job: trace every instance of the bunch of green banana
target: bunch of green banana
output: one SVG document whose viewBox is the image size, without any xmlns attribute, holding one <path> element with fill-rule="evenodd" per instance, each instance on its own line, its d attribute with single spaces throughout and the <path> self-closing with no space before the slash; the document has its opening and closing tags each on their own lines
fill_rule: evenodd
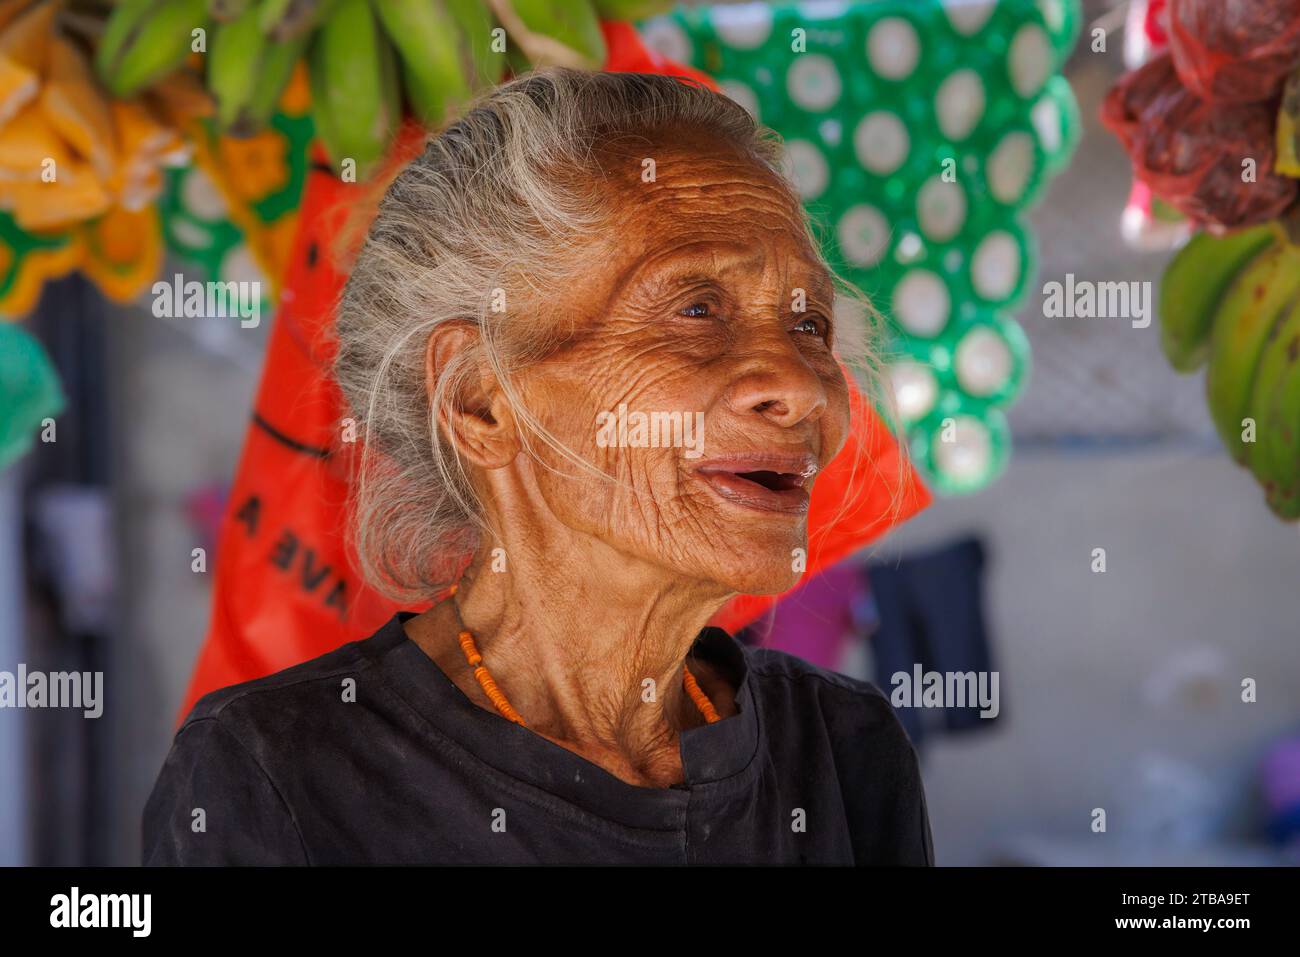
<svg viewBox="0 0 1300 957">
<path fill-rule="evenodd" d="M 180 66 L 191 50 L 195 28 L 212 32 L 205 49 L 207 84 L 216 101 L 216 121 L 220 131 L 237 135 L 253 134 L 269 121 L 300 57 L 307 57 L 317 132 L 334 164 L 355 160 L 357 176 L 364 176 L 383 153 L 399 121 L 403 94 L 412 114 L 426 125 L 438 126 L 475 93 L 500 81 L 507 69 L 517 74 L 536 64 L 599 69 L 607 55 L 599 19 L 638 19 L 670 8 L 673 0 L 121 0 L 110 16 L 97 56 L 97 67 L 113 94 L 130 96 Z"/>
<path fill-rule="evenodd" d="M 251 0 L 208 0 L 207 5 L 209 14 L 216 22 L 229 22 L 239 17 L 251 4 Z"/>
<path fill-rule="evenodd" d="M 600 15 L 591 0 L 488 0 L 492 10 L 531 63 L 538 66 L 562 66 L 583 69 L 599 69 L 606 57 L 606 47 L 599 23 Z"/>
<path fill-rule="evenodd" d="M 306 48 L 309 37 L 305 33 L 282 40 L 273 39 L 264 28 L 262 15 L 266 7 L 248 2 L 235 18 L 216 24 L 207 62 L 207 84 L 216 102 L 216 122 L 220 130 L 235 135 L 248 135 L 262 128 L 271 118 L 296 64 Z"/>
<path fill-rule="evenodd" d="M 462 67 L 470 81 L 471 89 L 476 93 L 500 83 L 508 70 L 518 75 L 532 68 L 517 45 L 506 42 L 505 32 L 494 18 L 487 4 L 481 0 L 445 0 L 462 34 L 461 57 Z"/>
<path fill-rule="evenodd" d="M 123 0 L 113 8 L 96 52 L 95 66 L 110 93 L 118 97 L 129 97 L 180 67 L 193 48 L 195 29 L 206 30 L 210 23 L 206 0 Z"/>
<path fill-rule="evenodd" d="M 406 98 L 414 115 L 426 125 L 437 126 L 445 120 L 449 109 L 464 102 L 476 91 L 499 82 L 506 66 L 505 52 L 493 49 L 494 22 L 486 6 L 479 0 L 373 0 L 374 8 L 387 35 L 399 54 Z"/>
<path fill-rule="evenodd" d="M 356 161 L 358 176 L 364 176 L 382 154 L 399 119 L 402 92 L 413 116 L 427 126 L 439 126 L 475 93 L 499 82 L 507 69 L 526 69 L 529 61 L 519 58 L 520 44 L 507 42 L 485 0 L 336 0 L 310 42 L 309 59 L 314 118 L 321 141 L 336 167 L 347 157 Z M 268 3 L 283 3 L 287 0 L 264 0 Z M 400 85 L 392 79 L 400 73 Z"/>
<path fill-rule="evenodd" d="M 381 29 L 370 3 L 365 0 L 341 0 L 312 38 L 308 57 L 316 130 L 333 165 L 342 170 L 350 159 L 358 178 L 364 178 L 383 155 L 400 118 L 401 103 L 398 67 L 392 47 Z"/>
<path fill-rule="evenodd" d="M 1162 281 L 1159 307 L 1162 346 L 1173 367 L 1187 373 L 1207 363 L 1206 385 L 1208 408 L 1221 439 L 1234 460 L 1251 470 L 1264 489 L 1266 501 L 1275 513 L 1286 519 L 1300 518 L 1300 251 L 1274 223 L 1221 237 L 1198 234 L 1172 261 Z"/>
<path fill-rule="evenodd" d="M 1256 372 L 1248 412 L 1257 422 L 1257 439 L 1249 448 L 1247 464 L 1265 489 L 1266 500 L 1275 513 L 1288 520 L 1300 519 L 1300 300 L 1296 300 L 1277 321 Z"/>
<path fill-rule="evenodd" d="M 593 0 L 593 4 L 602 20 L 632 21 L 641 20 L 667 12 L 675 6 L 676 0 Z"/>
<path fill-rule="evenodd" d="M 261 0 L 259 18 L 263 30 L 273 41 L 284 42 L 302 37 L 308 37 L 326 19 L 334 4 L 334 0 Z M 234 0 L 234 2 L 247 2 L 247 0 Z"/>
<path fill-rule="evenodd" d="M 1210 333 L 1219 303 L 1245 265 L 1254 260 L 1262 250 L 1280 240 L 1279 232 L 1271 223 L 1221 237 L 1199 232 L 1182 248 L 1169 265 L 1160 283 L 1158 310 L 1160 317 L 1161 344 L 1171 365 L 1179 372 L 1192 372 L 1201 367 L 1208 358 Z"/>
</svg>

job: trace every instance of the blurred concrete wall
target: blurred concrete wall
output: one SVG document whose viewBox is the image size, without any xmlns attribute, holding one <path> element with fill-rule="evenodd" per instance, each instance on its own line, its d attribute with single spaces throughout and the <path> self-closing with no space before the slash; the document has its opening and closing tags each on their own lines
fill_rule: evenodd
<svg viewBox="0 0 1300 957">
<path fill-rule="evenodd" d="M 913 521 L 880 550 L 882 556 L 935 544 L 961 532 L 978 531 L 989 545 L 988 610 L 1001 680 L 1002 714 L 994 728 L 959 737 L 932 735 L 925 741 L 924 776 L 940 864 L 980 864 L 1021 845 L 1028 834 L 1060 846 L 1056 862 L 1176 860 L 1179 846 L 1198 847 L 1202 824 L 1206 843 L 1243 837 L 1254 815 L 1254 774 L 1262 750 L 1275 734 L 1300 727 L 1300 533 L 1270 518 L 1250 477 L 1215 452 L 1160 451 L 1082 456 L 1020 452 L 1005 478 L 983 494 L 944 502 Z M 1249 676 L 1258 682 L 1258 703 L 1241 703 L 1239 682 Z M 1091 811 L 1107 809 L 1107 834 L 1091 834 Z M 1106 548 L 1107 572 L 1091 572 L 1092 549 Z"/>
<path fill-rule="evenodd" d="M 269 324 L 250 331 L 227 324 L 229 334 L 196 341 L 195 319 L 168 323 L 148 315 L 123 312 L 114 317 L 114 370 L 121 421 L 131 424 L 119 435 L 117 504 L 122 535 L 123 628 L 113 667 L 119 699 L 113 713 L 118 797 L 113 808 L 114 851 L 122 864 L 139 860 L 140 814 L 174 733 L 183 696 L 209 623 L 213 565 L 204 576 L 191 571 L 191 551 L 200 541 L 184 510 L 186 497 L 202 484 L 231 480 L 250 418 L 259 358 Z"/>
</svg>

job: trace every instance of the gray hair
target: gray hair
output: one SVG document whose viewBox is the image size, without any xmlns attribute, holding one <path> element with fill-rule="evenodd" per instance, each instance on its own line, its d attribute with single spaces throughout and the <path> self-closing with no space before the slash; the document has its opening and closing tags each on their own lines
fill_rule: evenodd
<svg viewBox="0 0 1300 957">
<path fill-rule="evenodd" d="M 544 356 L 563 339 L 561 323 L 536 321 L 545 311 L 544 295 L 588 264 L 573 254 L 584 240 L 610 225 L 616 199 L 598 153 L 619 140 L 644 140 L 685 130 L 703 132 L 780 175 L 782 151 L 779 139 L 735 102 L 696 83 L 658 75 L 556 69 L 527 75 L 490 91 L 427 144 L 390 184 L 347 281 L 337 313 L 338 350 L 333 370 L 364 438 L 353 487 L 353 535 L 362 574 L 370 584 L 397 601 L 425 600 L 453 581 L 484 530 L 482 512 L 453 443 L 438 428 L 436 410 L 480 361 L 487 361 L 522 427 L 524 447 L 534 438 L 581 467 L 594 468 L 559 443 L 525 408 L 511 382 L 516 371 Z M 474 322 L 479 332 L 478 349 L 463 352 L 441 372 L 430 399 L 425 378 L 428 335 L 441 323 L 457 320 Z"/>
</svg>

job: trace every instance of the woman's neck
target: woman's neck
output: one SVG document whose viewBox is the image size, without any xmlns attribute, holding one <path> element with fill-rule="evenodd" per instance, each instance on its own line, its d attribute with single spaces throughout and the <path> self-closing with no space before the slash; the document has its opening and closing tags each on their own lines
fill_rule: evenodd
<svg viewBox="0 0 1300 957">
<path fill-rule="evenodd" d="M 583 756 L 628 782 L 661 787 L 682 781 L 677 732 L 704 721 L 683 687 L 682 663 L 700 629 L 729 596 L 716 586 L 670 578 L 663 570 L 620 554 L 594 539 L 565 536 L 566 541 L 522 544 L 485 543 L 467 570 L 455 595 L 408 624 L 408 631 L 472 700 L 487 708 L 493 707 L 475 680 L 455 639 L 463 624 L 473 635 L 492 678 L 530 729 Z M 731 691 L 705 663 L 692 661 L 692 672 L 722 717 L 735 712 Z"/>
</svg>

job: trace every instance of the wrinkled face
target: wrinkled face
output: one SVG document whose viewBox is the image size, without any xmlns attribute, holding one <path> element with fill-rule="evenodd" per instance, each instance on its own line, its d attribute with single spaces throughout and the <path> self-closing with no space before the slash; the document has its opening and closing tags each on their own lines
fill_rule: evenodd
<svg viewBox="0 0 1300 957">
<path fill-rule="evenodd" d="M 615 162 L 610 188 L 618 193 L 616 225 L 572 287 L 556 291 L 554 303 L 577 329 L 563 348 L 526 372 L 519 382 L 527 404 L 560 440 L 612 479 L 610 483 L 583 472 L 536 444 L 552 470 L 535 468 L 534 482 L 553 519 L 663 568 L 747 594 L 786 590 L 796 581 L 795 550 L 806 548 L 809 489 L 846 439 L 849 421 L 847 385 L 833 353 L 833 287 L 805 237 L 799 210 L 771 174 L 727 150 L 691 147 L 653 150 Z M 642 155 L 655 159 L 654 181 L 642 181 Z"/>
</svg>

